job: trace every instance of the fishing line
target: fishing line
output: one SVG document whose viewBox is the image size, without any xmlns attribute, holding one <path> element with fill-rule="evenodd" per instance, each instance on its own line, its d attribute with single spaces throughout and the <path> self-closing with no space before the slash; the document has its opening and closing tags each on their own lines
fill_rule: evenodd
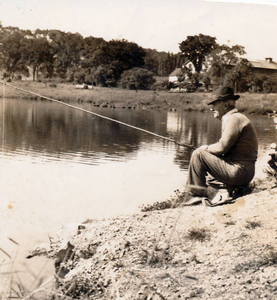
<svg viewBox="0 0 277 300">
<path fill-rule="evenodd" d="M 186 147 L 191 149 L 195 149 L 196 148 L 192 145 L 184 143 L 180 143 L 170 138 L 162 136 L 147 130 L 128 124 L 102 115 L 82 108 L 77 107 L 61 101 L 38 94 L 28 90 L 23 89 L 7 83 L 5 82 L 0 81 L 1 84 L 6 85 L 13 88 L 24 92 L 27 93 L 38 96 L 38 97 L 46 99 L 50 101 L 55 102 L 59 104 L 64 105 L 71 108 L 88 113 L 107 120 L 135 129 L 155 136 L 174 143 L 180 146 Z"/>
</svg>

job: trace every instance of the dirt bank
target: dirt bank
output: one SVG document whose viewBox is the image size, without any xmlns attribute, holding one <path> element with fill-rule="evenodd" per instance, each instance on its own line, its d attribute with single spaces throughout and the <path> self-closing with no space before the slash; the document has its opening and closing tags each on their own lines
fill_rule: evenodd
<svg viewBox="0 0 277 300">
<path fill-rule="evenodd" d="M 277 299 L 277 234 L 276 230 L 277 190 L 273 189 L 258 191 L 237 199 L 235 203 L 216 207 L 195 206 L 140 213 L 128 216 L 122 216 L 101 220 L 89 220 L 81 224 L 68 224 L 52 240 L 49 256 L 54 257 L 58 280 L 57 289 L 54 294 L 67 295 L 71 299 L 262 299 Z"/>
</svg>

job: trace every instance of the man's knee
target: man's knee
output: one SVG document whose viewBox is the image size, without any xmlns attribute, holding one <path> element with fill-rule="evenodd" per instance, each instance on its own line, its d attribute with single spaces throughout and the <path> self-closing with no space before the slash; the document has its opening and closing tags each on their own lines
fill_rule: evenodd
<svg viewBox="0 0 277 300">
<path fill-rule="evenodd" d="M 192 154 L 192 157 L 190 158 L 194 159 L 196 158 L 202 160 L 200 159 L 208 154 L 206 153 L 210 153 L 206 150 L 201 148 L 197 148 Z"/>
</svg>

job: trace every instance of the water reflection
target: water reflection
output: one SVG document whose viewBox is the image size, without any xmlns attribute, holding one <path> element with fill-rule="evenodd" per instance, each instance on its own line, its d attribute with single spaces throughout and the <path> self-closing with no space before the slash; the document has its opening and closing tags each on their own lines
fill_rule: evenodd
<svg viewBox="0 0 277 300">
<path fill-rule="evenodd" d="M 147 142 L 153 140 L 153 137 L 122 125 L 66 107 L 44 101 L 34 101 L 26 100 L 10 99 L 1 104 L 0 111 L 4 112 L 0 116 L 0 123 L 3 124 L 1 132 L 2 150 L 5 154 L 9 154 L 13 153 L 20 154 L 27 152 L 32 155 L 37 155 L 62 159 L 77 159 L 77 162 L 86 163 L 93 163 L 98 159 L 107 155 L 112 159 L 126 159 L 126 155 L 130 158 L 135 155 L 141 141 Z M 147 114 L 143 111 L 129 111 L 97 110 L 97 113 L 102 113 L 107 115 L 112 118 L 161 134 L 166 134 L 166 112 L 160 114 L 152 113 Z M 91 106 L 85 108 L 91 110 L 96 109 Z"/>
<path fill-rule="evenodd" d="M 68 107 L 46 101 L 36 101 L 17 99 L 2 100 L 0 104 L 0 123 L 2 127 L 0 133 L 2 157 L 21 156 L 29 155 L 33 157 L 39 157 L 46 160 L 65 161 L 88 164 L 99 164 L 109 160 L 118 161 L 125 161 L 136 157 L 142 143 L 153 143 L 153 150 L 156 144 L 162 147 L 168 147 L 168 143 L 148 134 Z M 220 137 L 221 125 L 219 121 L 213 118 L 210 113 L 168 112 L 163 111 L 127 110 L 99 109 L 94 107 L 90 104 L 78 104 L 84 108 L 137 127 L 145 129 L 163 136 L 169 137 L 183 143 L 191 144 L 196 146 L 213 143 Z M 260 152 L 264 151 L 268 144 L 276 140 L 276 132 L 271 118 L 250 116 L 258 132 L 260 143 Z M 177 147 L 175 160 L 182 168 L 186 168 L 191 154 L 191 150 L 183 147 Z"/>
</svg>

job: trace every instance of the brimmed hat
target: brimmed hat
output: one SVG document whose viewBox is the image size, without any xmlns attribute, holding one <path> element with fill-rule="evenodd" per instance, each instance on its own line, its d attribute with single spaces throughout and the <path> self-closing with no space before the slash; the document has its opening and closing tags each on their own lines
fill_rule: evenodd
<svg viewBox="0 0 277 300">
<path fill-rule="evenodd" d="M 238 95 L 234 95 L 234 92 L 232 88 L 228 87 L 221 86 L 221 87 L 216 88 L 212 93 L 212 100 L 209 101 L 208 104 L 209 105 L 213 104 L 216 101 L 222 100 L 221 101 L 232 99 L 230 100 L 236 100 L 240 98 L 240 96 Z"/>
</svg>

